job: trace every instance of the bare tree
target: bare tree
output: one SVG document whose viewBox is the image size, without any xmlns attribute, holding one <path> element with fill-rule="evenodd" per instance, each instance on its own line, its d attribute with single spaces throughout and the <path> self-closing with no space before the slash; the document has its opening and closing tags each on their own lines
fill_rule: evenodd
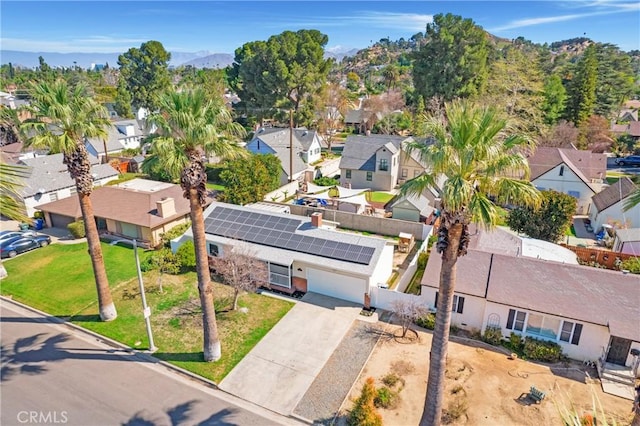
<svg viewBox="0 0 640 426">
<path fill-rule="evenodd" d="M 402 327 L 402 337 L 404 338 L 409 330 L 412 323 L 419 318 L 427 314 L 428 310 L 424 305 L 414 300 L 409 300 L 397 299 L 392 302 L 391 305 L 392 312 L 396 315 Z"/>
<path fill-rule="evenodd" d="M 242 244 L 224 252 L 224 257 L 209 257 L 210 266 L 220 278 L 224 284 L 231 286 L 234 290 L 233 305 L 232 310 L 237 310 L 237 303 L 240 293 L 246 291 L 254 291 L 260 286 L 268 283 L 268 273 L 266 263 L 256 258 L 256 253 Z"/>
<path fill-rule="evenodd" d="M 562 120 L 551 129 L 547 134 L 542 136 L 539 140 L 539 146 L 562 148 L 569 148 L 573 145 L 578 145 L 579 131 L 573 123 Z"/>
</svg>

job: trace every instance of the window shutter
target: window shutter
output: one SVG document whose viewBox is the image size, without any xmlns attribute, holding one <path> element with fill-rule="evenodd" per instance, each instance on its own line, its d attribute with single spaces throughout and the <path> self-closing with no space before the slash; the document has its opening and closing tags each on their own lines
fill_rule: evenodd
<svg viewBox="0 0 640 426">
<path fill-rule="evenodd" d="M 508 315 L 507 323 L 506 328 L 509 329 L 513 329 L 513 325 L 515 314 L 515 310 L 511 309 L 510 308 Z"/>
<path fill-rule="evenodd" d="M 577 345 L 579 344 L 580 336 L 581 336 L 582 324 L 580 324 L 576 323 L 575 326 L 573 336 L 571 342 L 571 344 Z"/>
<path fill-rule="evenodd" d="M 437 308 L 438 300 L 438 292 L 436 292 L 435 297 L 434 307 Z"/>
<path fill-rule="evenodd" d="M 464 301 L 464 297 L 458 296 L 458 300 L 457 313 L 458 313 L 462 314 L 463 312 Z"/>
</svg>

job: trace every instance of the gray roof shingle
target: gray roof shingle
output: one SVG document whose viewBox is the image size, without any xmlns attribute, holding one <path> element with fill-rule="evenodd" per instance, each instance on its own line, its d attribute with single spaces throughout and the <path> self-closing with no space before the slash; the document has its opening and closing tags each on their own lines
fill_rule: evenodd
<svg viewBox="0 0 640 426">
<path fill-rule="evenodd" d="M 623 200 L 636 191 L 637 187 L 628 177 L 623 177 L 613 184 L 609 186 L 593 196 L 592 200 L 596 208 L 600 212 L 617 203 L 618 202 Z"/>
<path fill-rule="evenodd" d="M 340 169 L 346 169 L 368 171 L 376 171 L 375 156 L 377 151 L 381 148 L 386 146 L 389 150 L 391 146 L 396 150 L 392 153 L 398 152 L 401 147 L 402 142 L 410 138 L 400 136 L 384 135 L 376 135 L 367 136 L 357 135 L 349 135 L 345 141 L 342 155 L 340 163 Z"/>
</svg>

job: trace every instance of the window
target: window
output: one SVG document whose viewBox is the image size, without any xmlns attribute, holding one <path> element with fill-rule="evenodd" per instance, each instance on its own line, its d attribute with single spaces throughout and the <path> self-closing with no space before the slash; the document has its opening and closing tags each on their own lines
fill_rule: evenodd
<svg viewBox="0 0 640 426">
<path fill-rule="evenodd" d="M 58 197 L 57 192 L 53 192 L 49 194 L 50 201 L 57 201 L 58 199 Z"/>
<path fill-rule="evenodd" d="M 566 166 L 562 165 L 561 166 L 559 172 L 559 176 L 563 176 L 564 172 L 564 167 Z"/>
<path fill-rule="evenodd" d="M 510 309 L 508 315 L 506 328 L 517 331 L 524 331 L 524 325 L 526 317 L 526 312 L 519 311 L 513 310 L 515 309 Z"/>
<path fill-rule="evenodd" d="M 461 296 L 454 295 L 452 307 L 452 312 L 463 314 L 464 302 L 465 298 Z M 437 309 L 438 297 L 438 292 L 436 292 L 435 296 L 434 307 L 436 307 Z"/>
<path fill-rule="evenodd" d="M 214 257 L 218 257 L 219 253 L 219 248 L 217 245 L 213 244 L 209 244 L 209 255 L 213 256 Z"/>
<path fill-rule="evenodd" d="M 402 178 L 406 178 L 408 175 L 408 170 L 405 168 L 404 167 L 401 171 L 401 176 Z"/>
<path fill-rule="evenodd" d="M 557 335 L 560 325 L 560 321 L 561 320 L 539 314 L 529 314 L 527 324 L 526 333 L 554 340 L 557 340 Z"/>
<path fill-rule="evenodd" d="M 351 170 L 346 170 L 346 177 L 347 179 L 351 179 Z"/>
<path fill-rule="evenodd" d="M 373 178 L 372 174 L 373 176 L 372 172 L 367 172 L 366 176 L 366 180 L 368 181 L 372 181 L 372 176 Z"/>
<path fill-rule="evenodd" d="M 580 192 L 576 191 L 568 191 L 568 195 L 578 199 L 580 198 Z"/>
<path fill-rule="evenodd" d="M 559 340 L 569 342 L 572 344 L 577 345 L 579 344 L 580 336 L 581 336 L 582 324 L 570 322 L 571 321 L 563 321 L 562 327 Z"/>
<path fill-rule="evenodd" d="M 379 169 L 381 171 L 388 171 L 388 160 L 386 159 L 382 159 L 380 160 Z"/>
<path fill-rule="evenodd" d="M 276 285 L 289 288 L 291 287 L 290 275 L 290 267 L 273 263 L 269 263 L 269 282 Z"/>
</svg>

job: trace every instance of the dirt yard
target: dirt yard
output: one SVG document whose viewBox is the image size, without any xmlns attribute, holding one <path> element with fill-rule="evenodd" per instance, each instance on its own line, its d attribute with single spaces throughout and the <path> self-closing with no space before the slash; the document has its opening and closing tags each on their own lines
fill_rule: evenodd
<svg viewBox="0 0 640 426">
<path fill-rule="evenodd" d="M 584 370 L 592 377 L 596 377 L 596 371 L 579 363 L 568 366 L 560 365 L 551 367 L 517 359 L 509 359 L 508 353 L 502 353 L 483 342 L 452 338 L 463 343 L 450 342 L 446 389 L 443 408 L 447 414 L 443 424 L 465 425 L 561 425 L 559 407 L 577 407 L 580 412 L 592 413 L 592 394 L 596 395 L 609 419 L 615 418 L 619 425 L 630 424 L 632 401 L 603 393 L 598 381 L 589 379 Z M 391 388 L 399 391 L 400 400 L 394 409 L 378 409 L 385 425 L 418 425 L 423 408 L 428 370 L 428 356 L 432 334 L 426 331 L 419 331 L 417 340 L 410 342 L 392 337 L 400 333 L 399 326 L 388 324 L 387 329 L 388 334 L 381 338 L 364 368 L 347 401 L 343 404 L 338 424 L 345 424 L 345 418 L 354 401 L 359 395 L 365 380 L 369 377 L 374 377 L 377 387 L 384 386 L 382 379 L 393 372 L 402 379 Z M 538 405 L 527 398 L 527 393 L 532 385 L 545 392 L 548 396 Z"/>
</svg>

